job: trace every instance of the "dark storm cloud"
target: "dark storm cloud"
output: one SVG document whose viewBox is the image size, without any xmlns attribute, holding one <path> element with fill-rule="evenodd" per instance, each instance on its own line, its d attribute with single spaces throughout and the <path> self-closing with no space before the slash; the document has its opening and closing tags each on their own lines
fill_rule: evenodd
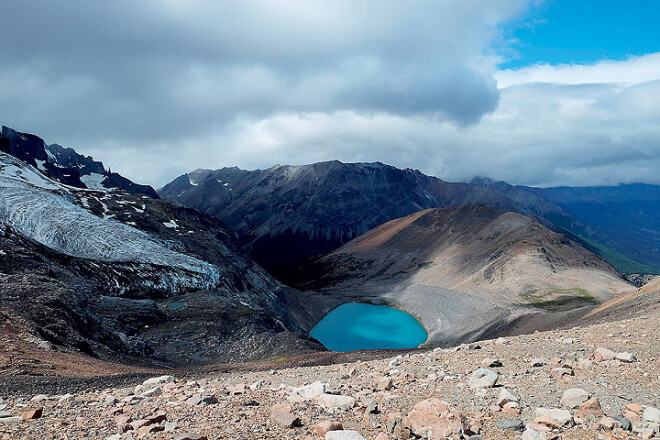
<svg viewBox="0 0 660 440">
<path fill-rule="evenodd" d="M 499 27 L 538 1 L 526 0 L 413 0 L 402 2 L 332 0 L 158 1 L 75 1 L 22 0 L 3 4 L 0 31 L 0 122 L 93 155 L 134 180 L 159 185 L 181 173 L 200 167 L 267 167 L 275 163 L 302 163 L 320 160 L 379 161 L 417 168 L 446 179 L 465 180 L 479 174 L 525 184 L 600 184 L 640 180 L 659 183 L 656 171 L 660 165 L 659 99 L 660 54 L 587 66 L 534 66 L 516 71 L 497 72 L 494 48 L 505 46 Z"/>
<path fill-rule="evenodd" d="M 165 139 L 213 130 L 242 114 L 263 118 L 276 112 L 292 112 L 353 110 L 397 114 L 435 114 L 464 124 L 474 122 L 497 106 L 498 93 L 490 71 L 477 63 L 493 37 L 497 22 L 520 11 L 524 1 L 510 0 L 494 7 L 485 1 L 413 1 L 404 3 L 335 1 L 195 1 L 177 2 L 117 1 L 107 2 L 71 1 L 61 2 L 29 0 L 4 4 L 0 40 L 3 86 L 14 85 L 4 90 L 1 111 L 15 114 L 10 119 L 60 137 L 73 129 L 83 137 L 141 140 Z"/>
</svg>

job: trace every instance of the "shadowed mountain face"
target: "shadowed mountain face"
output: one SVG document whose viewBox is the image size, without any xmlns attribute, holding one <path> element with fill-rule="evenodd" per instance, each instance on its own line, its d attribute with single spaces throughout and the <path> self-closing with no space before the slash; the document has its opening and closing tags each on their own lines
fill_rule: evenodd
<svg viewBox="0 0 660 440">
<path fill-rule="evenodd" d="M 98 190 L 115 189 L 121 190 L 134 194 L 143 194 L 153 198 L 158 198 L 156 191 L 150 186 L 137 184 L 116 173 L 106 170 L 102 162 L 95 161 L 93 158 L 80 155 L 70 148 L 65 148 L 57 144 L 47 145 L 44 140 L 35 135 L 18 132 L 8 127 L 3 126 L 0 138 L 0 151 L 11 155 L 34 167 L 48 177 L 56 181 L 72 187 L 94 189 Z"/>
<path fill-rule="evenodd" d="M 391 303 L 420 318 L 429 332 L 431 344 L 463 342 L 480 336 L 497 334 L 516 321 L 533 316 L 537 325 L 553 322 L 583 307 L 592 307 L 632 288 L 604 261 L 577 243 L 552 231 L 535 219 L 509 210 L 483 205 L 469 205 L 458 207 L 426 210 L 388 222 L 369 231 L 309 265 L 300 275 L 308 277 L 306 288 L 327 296 L 343 295 L 360 300 Z"/>
<path fill-rule="evenodd" d="M 425 209 L 479 203 L 509 208 L 562 229 L 566 235 L 578 241 L 608 261 L 622 273 L 652 273 L 660 270 L 653 266 L 658 259 L 660 228 L 656 195 L 660 193 L 658 187 L 646 185 L 640 187 L 543 189 L 515 186 L 486 179 L 476 179 L 469 184 L 445 182 L 415 170 L 403 170 L 379 163 L 344 163 L 334 161 L 301 166 L 276 166 L 267 170 L 245 171 L 234 167 L 215 170 L 199 170 L 180 176 L 159 191 L 162 198 L 202 210 L 219 218 L 235 233 L 244 249 L 260 264 L 285 283 L 296 284 L 298 268 L 312 257 L 327 253 L 374 227 L 387 221 Z"/>
<path fill-rule="evenodd" d="M 13 156 L 0 152 L 0 316 L 46 342 L 113 359 L 154 360 L 179 365 L 260 358 L 284 351 L 319 349 L 318 345 L 309 341 L 288 311 L 287 290 L 244 254 L 216 218 L 197 211 L 143 195 L 116 190 L 106 191 L 73 188 L 50 178 L 36 168 Z"/>
<path fill-rule="evenodd" d="M 448 183 L 415 170 L 402 170 L 379 163 L 362 163 L 348 164 L 335 161 L 302 166 L 276 166 L 267 170 L 245 171 L 235 168 L 226 168 L 216 171 L 200 170 L 181 176 L 159 191 L 162 198 L 199 209 L 217 217 L 238 235 L 239 240 L 252 258 L 284 282 L 296 282 L 292 276 L 296 267 L 311 257 L 329 252 L 374 227 L 387 221 L 428 208 L 454 206 L 472 203 L 486 203 L 496 206 L 515 207 L 524 211 L 509 198 L 487 188 L 461 183 Z"/>
</svg>

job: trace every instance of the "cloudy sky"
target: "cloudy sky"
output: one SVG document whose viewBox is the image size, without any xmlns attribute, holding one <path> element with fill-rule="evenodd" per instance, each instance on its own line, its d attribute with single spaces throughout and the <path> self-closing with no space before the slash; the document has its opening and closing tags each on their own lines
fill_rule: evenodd
<svg viewBox="0 0 660 440">
<path fill-rule="evenodd" d="M 0 31 L 0 123 L 89 154 L 133 180 L 159 186 L 188 170 L 236 165 L 248 169 L 271 167 L 275 163 L 301 164 L 324 160 L 379 161 L 402 167 L 412 167 L 447 180 L 467 180 L 480 175 L 527 185 L 595 185 L 641 182 L 660 184 L 660 35 L 656 21 L 660 14 L 660 2 L 653 0 L 602 0 L 597 3 L 565 0 L 358 0 L 114 0 L 110 2 L 25 0 L 3 3 Z"/>
</svg>

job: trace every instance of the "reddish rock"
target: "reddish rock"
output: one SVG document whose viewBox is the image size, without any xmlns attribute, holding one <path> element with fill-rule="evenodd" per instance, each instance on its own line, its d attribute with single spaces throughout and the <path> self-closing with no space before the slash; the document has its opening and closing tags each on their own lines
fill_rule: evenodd
<svg viewBox="0 0 660 440">
<path fill-rule="evenodd" d="M 41 418 L 43 414 L 43 409 L 44 408 L 40 407 L 39 408 L 27 411 L 22 414 L 23 420 L 35 420 Z"/>
<path fill-rule="evenodd" d="M 324 438 L 326 433 L 332 431 L 343 430 L 343 425 L 339 422 L 325 421 L 316 425 L 314 432 L 319 436 Z"/>
<path fill-rule="evenodd" d="M 282 427 L 287 428 L 292 428 L 300 425 L 300 420 L 292 413 L 292 409 L 291 405 L 284 403 L 280 403 L 282 404 L 277 404 L 272 408 L 270 417 L 273 422 Z"/>
<path fill-rule="evenodd" d="M 639 404 L 635 403 L 633 403 L 626 405 L 625 408 L 632 412 L 636 413 L 640 413 L 644 410 L 643 409 Z"/>
<path fill-rule="evenodd" d="M 436 398 L 432 398 L 417 403 L 409 414 L 408 418 L 411 424 L 412 430 L 416 435 L 426 437 L 430 440 L 443 440 L 447 437 L 460 437 L 466 429 L 465 419 L 462 413 L 457 409 L 451 405 Z"/>
<path fill-rule="evenodd" d="M 601 417 L 604 415 L 602 411 L 601 407 L 597 398 L 593 397 L 592 398 L 580 404 L 578 411 L 576 413 L 577 417 L 584 418 L 588 416 Z"/>
<path fill-rule="evenodd" d="M 598 362 L 617 359 L 616 358 L 617 354 L 611 350 L 608 349 L 603 347 L 598 347 L 594 353 L 594 360 Z"/>
</svg>

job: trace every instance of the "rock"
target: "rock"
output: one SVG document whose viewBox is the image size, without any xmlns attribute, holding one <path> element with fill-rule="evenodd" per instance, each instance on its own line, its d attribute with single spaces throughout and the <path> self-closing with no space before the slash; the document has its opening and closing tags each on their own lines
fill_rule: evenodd
<svg viewBox="0 0 660 440">
<path fill-rule="evenodd" d="M 320 394 L 316 399 L 317 403 L 324 408 L 331 411 L 336 410 L 340 410 L 347 411 L 351 409 L 355 404 L 355 400 L 353 397 L 347 396 L 328 394 Z"/>
<path fill-rule="evenodd" d="M 143 383 L 144 386 L 151 386 L 174 382 L 175 380 L 174 376 L 168 375 L 163 375 L 165 376 L 156 377 L 145 380 Z"/>
<path fill-rule="evenodd" d="M 644 420 L 649 422 L 656 423 L 660 423 L 660 410 L 656 408 L 648 406 L 644 411 L 642 416 Z"/>
<path fill-rule="evenodd" d="M 571 409 L 579 407 L 582 403 L 587 401 L 591 397 L 589 393 L 583 389 L 577 388 L 573 388 L 565 391 L 560 401 L 562 406 Z"/>
<path fill-rule="evenodd" d="M 325 437 L 325 433 L 332 431 L 343 430 L 343 426 L 341 422 L 323 421 L 325 422 L 318 423 L 314 429 L 315 434 L 321 437 Z"/>
<path fill-rule="evenodd" d="M 535 412 L 535 418 L 546 417 L 553 419 L 559 423 L 559 426 L 569 426 L 573 424 L 573 419 L 569 411 L 560 409 L 537 408 Z"/>
<path fill-rule="evenodd" d="M 499 337 L 495 342 L 495 344 L 502 345 L 508 344 L 509 341 L 505 338 L 503 337 Z"/>
<path fill-rule="evenodd" d="M 632 431 L 632 421 L 624 417 L 619 416 L 615 416 L 614 419 L 620 424 L 621 428 L 622 429 L 626 431 Z"/>
<path fill-rule="evenodd" d="M 626 404 L 625 408 L 635 413 L 639 413 L 643 411 L 643 409 L 639 404 L 635 403 L 632 403 L 627 405 Z"/>
<path fill-rule="evenodd" d="M 386 432 L 396 439 L 403 438 L 401 439 L 406 439 L 410 438 L 412 434 L 411 432 L 409 419 L 401 414 L 396 412 L 388 414 L 385 419 Z"/>
<path fill-rule="evenodd" d="M 44 401 L 49 400 L 49 396 L 44 394 L 38 394 L 31 398 L 30 402 L 38 403 Z"/>
<path fill-rule="evenodd" d="M 527 429 L 523 432 L 522 439 L 523 440 L 547 440 L 547 438 L 544 433 L 531 429 Z"/>
<path fill-rule="evenodd" d="M 484 368 L 480 368 L 473 372 L 468 382 L 469 387 L 473 389 L 486 388 L 492 388 L 498 380 L 499 374 L 495 371 Z"/>
<path fill-rule="evenodd" d="M 218 400 L 216 396 L 212 394 L 195 394 L 185 401 L 187 404 L 195 406 L 204 406 L 214 404 L 218 402 Z"/>
<path fill-rule="evenodd" d="M 162 395 L 162 389 L 158 386 L 151 388 L 144 391 L 139 395 L 142 397 L 156 397 Z"/>
<path fill-rule="evenodd" d="M 173 439 L 176 440 L 208 440 L 207 436 L 206 436 L 199 434 L 187 433 L 178 436 Z"/>
<path fill-rule="evenodd" d="M 228 388 L 228 392 L 232 395 L 240 395 L 245 393 L 247 388 L 246 384 L 242 383 L 239 383 Z"/>
<path fill-rule="evenodd" d="M 115 434 L 110 436 L 105 440 L 121 440 L 121 434 Z"/>
<path fill-rule="evenodd" d="M 520 406 L 518 402 L 507 402 L 502 408 L 502 412 L 507 414 L 518 415 L 520 414 Z"/>
<path fill-rule="evenodd" d="M 300 425 L 300 419 L 293 414 L 291 405 L 285 403 L 281 403 L 273 406 L 271 410 L 270 419 L 278 425 L 285 428 L 292 428 Z"/>
<path fill-rule="evenodd" d="M 508 403 L 511 402 L 518 402 L 518 399 L 511 393 L 505 388 L 502 388 L 499 393 L 497 401 L 497 406 L 502 407 Z"/>
<path fill-rule="evenodd" d="M 4 417 L 0 418 L 0 425 L 5 425 L 16 424 L 20 423 L 24 421 L 22 417 L 12 416 L 8 416 L 10 417 Z"/>
<path fill-rule="evenodd" d="M 391 378 L 384 376 L 382 376 L 375 379 L 374 383 L 377 389 L 383 391 L 388 391 L 392 389 L 393 387 L 393 383 Z"/>
<path fill-rule="evenodd" d="M 164 426 L 165 429 L 163 430 L 166 432 L 172 432 L 177 428 L 178 424 L 177 422 L 166 422 Z"/>
<path fill-rule="evenodd" d="M 325 440 L 367 440 L 356 431 L 347 431 L 341 430 L 339 431 L 330 431 L 325 434 Z"/>
<path fill-rule="evenodd" d="M 116 397 L 111 395 L 107 397 L 104 402 L 106 406 L 113 406 L 119 403 L 119 399 Z"/>
<path fill-rule="evenodd" d="M 75 396 L 72 394 L 71 394 L 68 393 L 61 396 L 58 401 L 59 404 L 71 402 L 75 400 Z"/>
<path fill-rule="evenodd" d="M 531 368 L 532 367 L 542 367 L 546 365 L 546 363 L 543 359 L 537 358 L 535 358 L 530 361 Z"/>
<path fill-rule="evenodd" d="M 161 423 L 167 419 L 167 415 L 165 411 L 159 411 L 154 414 L 150 416 L 147 417 L 147 420 L 151 423 L 158 424 L 156 423 Z"/>
<path fill-rule="evenodd" d="M 41 407 L 36 409 L 35 409 L 24 412 L 22 415 L 23 420 L 35 420 L 41 418 L 43 414 L 43 408 Z"/>
<path fill-rule="evenodd" d="M 615 420 L 609 417 L 603 417 L 599 422 L 599 426 L 607 430 L 612 430 L 616 427 L 618 426 L 618 422 Z"/>
<path fill-rule="evenodd" d="M 486 358 L 481 363 L 482 367 L 489 368 L 502 367 L 503 365 L 500 359 Z"/>
<path fill-rule="evenodd" d="M 498 428 L 502 430 L 506 430 L 517 431 L 521 432 L 524 431 L 525 427 L 524 423 L 520 419 L 512 418 L 509 418 L 498 421 Z"/>
<path fill-rule="evenodd" d="M 594 360 L 598 362 L 600 362 L 609 360 L 613 360 L 617 357 L 616 353 L 606 348 L 602 347 L 599 347 L 595 350 L 594 355 Z"/>
<path fill-rule="evenodd" d="M 593 366 L 593 362 L 592 361 L 588 359 L 586 359 L 579 361 L 577 364 L 577 368 L 582 369 L 584 370 L 589 369 Z"/>
<path fill-rule="evenodd" d="M 456 438 L 461 436 L 465 429 L 465 419 L 462 413 L 448 403 L 436 398 L 431 398 L 417 403 L 410 412 L 408 416 L 413 433 L 419 436 L 426 437 L 430 440 L 443 440 L 447 437 L 452 437 Z"/>
<path fill-rule="evenodd" d="M 381 432 L 376 436 L 375 440 L 390 440 L 390 437 L 386 434 Z"/>
<path fill-rule="evenodd" d="M 576 415 L 581 418 L 585 418 L 587 416 L 601 417 L 604 415 L 599 402 L 597 398 L 592 398 L 580 404 L 580 405 Z"/>
<path fill-rule="evenodd" d="M 295 403 L 310 400 L 325 393 L 326 389 L 326 384 L 318 381 L 311 384 L 298 388 L 294 388 L 291 394 L 288 399 L 290 403 Z"/>
<path fill-rule="evenodd" d="M 546 415 L 547 416 L 543 416 L 535 417 L 534 420 L 534 424 L 543 425 L 552 429 L 560 429 L 564 426 L 560 422 L 553 418 Z"/>
<path fill-rule="evenodd" d="M 637 358 L 632 354 L 627 352 L 621 352 L 616 355 L 616 359 L 622 362 L 628 363 L 632 363 L 637 362 Z"/>
</svg>

